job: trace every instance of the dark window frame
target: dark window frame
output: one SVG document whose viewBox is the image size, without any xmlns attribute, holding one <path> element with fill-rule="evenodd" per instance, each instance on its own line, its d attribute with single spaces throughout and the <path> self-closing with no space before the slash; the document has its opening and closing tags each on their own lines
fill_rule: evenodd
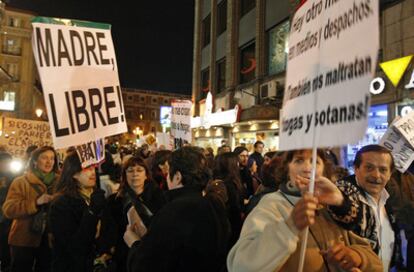
<svg viewBox="0 0 414 272">
<path fill-rule="evenodd" d="M 210 44 L 211 38 L 211 14 L 210 14 L 204 18 L 202 22 L 202 48 L 203 48 Z"/>
<path fill-rule="evenodd" d="M 217 23 L 216 28 L 217 36 L 219 36 L 226 31 L 227 27 L 227 0 L 224 0 L 218 4 L 217 11 Z"/>
<path fill-rule="evenodd" d="M 256 7 L 256 1 L 254 0 L 240 0 L 240 18 L 241 18 L 249 12 Z"/>
<path fill-rule="evenodd" d="M 247 43 L 243 46 L 239 48 L 239 62 L 238 60 L 239 66 L 239 83 L 242 84 L 247 83 L 255 79 L 256 77 L 256 71 L 257 67 L 250 72 L 246 74 L 242 73 L 242 70 L 252 64 L 250 63 L 246 63 L 251 61 L 247 60 L 245 63 L 243 53 L 246 52 L 252 48 L 253 48 L 253 53 L 254 59 L 256 62 L 256 57 L 255 53 L 256 45 L 255 41 L 251 42 Z"/>
<path fill-rule="evenodd" d="M 226 86 L 226 58 L 223 58 L 216 62 L 216 92 L 219 93 L 220 93 L 225 90 Z M 222 73 L 222 78 L 221 76 Z"/>
</svg>

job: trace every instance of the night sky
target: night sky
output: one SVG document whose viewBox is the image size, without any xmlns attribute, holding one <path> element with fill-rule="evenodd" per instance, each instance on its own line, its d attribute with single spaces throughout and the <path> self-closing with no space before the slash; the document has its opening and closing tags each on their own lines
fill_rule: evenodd
<svg viewBox="0 0 414 272">
<path fill-rule="evenodd" d="M 126 87 L 187 94 L 191 94 L 193 46 L 194 0 L 162 1 L 139 1 L 77 0 L 8 0 L 8 6 L 31 11 L 41 16 L 75 19 L 107 23 L 112 24 L 112 35 L 116 52 L 121 86 Z"/>
</svg>

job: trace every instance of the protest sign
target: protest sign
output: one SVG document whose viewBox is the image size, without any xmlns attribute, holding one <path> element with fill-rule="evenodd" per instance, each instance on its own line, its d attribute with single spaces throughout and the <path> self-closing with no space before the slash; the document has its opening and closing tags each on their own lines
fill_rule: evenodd
<svg viewBox="0 0 414 272">
<path fill-rule="evenodd" d="M 409 167 L 414 160 L 414 149 L 405 138 L 401 135 L 393 124 L 388 129 L 381 139 L 379 144 L 390 150 L 394 159 L 394 163 L 395 167 L 399 172 L 404 173 Z"/>
<path fill-rule="evenodd" d="M 341 145 L 356 142 L 364 136 L 367 124 L 370 99 L 369 86 L 376 68 L 377 57 L 379 45 L 379 0 L 332 1 L 308 0 L 302 5 L 293 17 L 289 39 L 289 47 L 285 94 L 281 115 L 280 148 L 284 150 Z"/>
<path fill-rule="evenodd" d="M 395 127 L 402 136 L 407 140 L 410 145 L 414 147 L 414 111 L 412 111 L 408 113 L 408 114 L 401 118 L 396 121 L 395 121 L 394 125 Z"/>
<path fill-rule="evenodd" d="M 125 132 L 127 129 L 115 55 L 110 29 L 110 25 L 79 21 L 74 21 L 41 17 L 36 17 L 33 21 L 32 47 L 41 81 L 55 148 L 61 148 L 83 144 L 101 138 Z"/>
<path fill-rule="evenodd" d="M 172 102 L 171 128 L 171 134 L 174 138 L 174 144 L 175 148 L 182 147 L 185 142 L 191 143 L 192 138 L 191 131 L 191 112 L 192 102 L 188 100 L 176 100 Z"/>
<path fill-rule="evenodd" d="M 47 122 L 30 120 L 23 119 L 19 119 L 4 117 L 3 120 L 2 132 L 0 138 L 0 144 L 5 146 L 8 152 L 14 157 L 19 158 L 23 158 L 25 154 L 26 148 L 32 145 L 35 145 L 39 147 L 47 145 L 48 146 L 53 146 L 53 143 L 49 125 Z"/>
<path fill-rule="evenodd" d="M 105 151 L 104 142 L 103 138 L 98 140 L 94 141 L 84 144 L 76 146 L 75 149 L 80 159 L 82 168 L 86 168 L 92 165 L 94 165 L 98 164 L 104 160 L 105 158 Z"/>
</svg>

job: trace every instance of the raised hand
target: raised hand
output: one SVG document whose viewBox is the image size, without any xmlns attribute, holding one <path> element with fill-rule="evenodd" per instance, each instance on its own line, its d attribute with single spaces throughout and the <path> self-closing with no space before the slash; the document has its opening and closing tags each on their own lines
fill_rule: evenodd
<svg viewBox="0 0 414 272">
<path fill-rule="evenodd" d="M 342 204 L 344 199 L 341 192 L 334 183 L 325 177 L 321 176 L 315 178 L 314 196 L 318 198 L 319 203 L 327 205 L 331 205 L 338 206 Z M 310 182 L 310 179 L 297 175 L 295 181 L 298 188 L 302 191 L 308 191 L 309 186 Z"/>
</svg>

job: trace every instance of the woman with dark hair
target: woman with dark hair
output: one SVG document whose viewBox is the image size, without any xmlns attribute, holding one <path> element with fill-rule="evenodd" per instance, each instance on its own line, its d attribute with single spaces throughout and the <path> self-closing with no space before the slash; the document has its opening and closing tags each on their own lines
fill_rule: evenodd
<svg viewBox="0 0 414 272">
<path fill-rule="evenodd" d="M 213 178 L 216 180 L 223 180 L 227 190 L 228 198 L 226 205 L 226 209 L 232 232 L 230 239 L 229 246 L 232 247 L 239 237 L 243 223 L 245 206 L 244 208 L 245 189 L 241 183 L 239 171 L 239 159 L 237 154 L 233 152 L 221 153 L 216 157 L 215 166 L 213 172 Z"/>
<path fill-rule="evenodd" d="M 145 228 L 148 228 L 154 215 L 158 212 L 165 203 L 163 192 L 159 188 L 157 184 L 151 179 L 150 173 L 143 159 L 139 157 L 132 157 L 123 164 L 121 183 L 120 188 L 118 193 L 111 195 L 108 199 L 108 204 L 107 211 L 109 215 L 103 225 L 103 236 L 104 250 L 112 254 L 117 267 L 117 271 L 126 271 L 126 264 L 128 253 L 128 247 L 123 240 L 123 236 L 127 226 L 130 222 L 128 217 L 140 218 Z"/>
<path fill-rule="evenodd" d="M 8 239 L 11 255 L 11 271 L 33 271 L 33 265 L 36 271 L 50 271 L 51 254 L 48 241 L 48 231 L 46 227 L 46 220 L 41 221 L 40 228 L 33 228 L 33 222 L 35 217 L 38 213 L 46 218 L 45 214 L 48 209 L 48 204 L 54 197 L 53 195 L 54 187 L 58 179 L 58 161 L 56 153 L 53 147 L 45 146 L 35 150 L 32 154 L 29 164 L 29 168 L 25 174 L 15 179 L 11 184 L 5 201 L 3 205 L 3 212 L 6 217 L 13 220 Z"/>
<path fill-rule="evenodd" d="M 315 192 L 314 196 L 300 190 L 305 188 L 309 183 L 312 171 L 312 150 L 293 150 L 285 153 L 276 177 L 281 183 L 279 191 L 266 195 L 249 215 L 246 220 L 241 233 L 240 238 L 229 254 L 227 260 L 229 271 L 297 271 L 300 257 L 301 231 L 309 226 L 309 234 L 305 254 L 304 266 L 306 271 L 382 271 L 382 264 L 366 240 L 349 231 L 344 230 L 337 225 L 321 205 L 340 205 L 343 200 L 342 194 L 330 180 L 330 170 L 323 151 L 318 149 L 315 173 Z"/>
<path fill-rule="evenodd" d="M 161 190 L 168 190 L 167 183 L 167 178 L 169 170 L 169 165 L 168 160 L 170 159 L 172 151 L 168 150 L 160 150 L 155 153 L 152 159 L 151 166 L 151 171 L 153 179 L 158 185 Z"/>
<path fill-rule="evenodd" d="M 94 248 L 96 242 L 96 238 L 100 236 L 100 219 L 106 203 L 104 193 L 101 189 L 96 189 L 96 178 L 95 167 L 92 166 L 82 169 L 80 160 L 76 152 L 67 155 L 64 161 L 60 180 L 57 187 L 57 192 L 58 196 L 52 203 L 49 216 L 50 226 L 54 239 L 52 270 L 61 272 L 66 271 L 88 272 L 92 270 L 96 252 Z"/>
</svg>

